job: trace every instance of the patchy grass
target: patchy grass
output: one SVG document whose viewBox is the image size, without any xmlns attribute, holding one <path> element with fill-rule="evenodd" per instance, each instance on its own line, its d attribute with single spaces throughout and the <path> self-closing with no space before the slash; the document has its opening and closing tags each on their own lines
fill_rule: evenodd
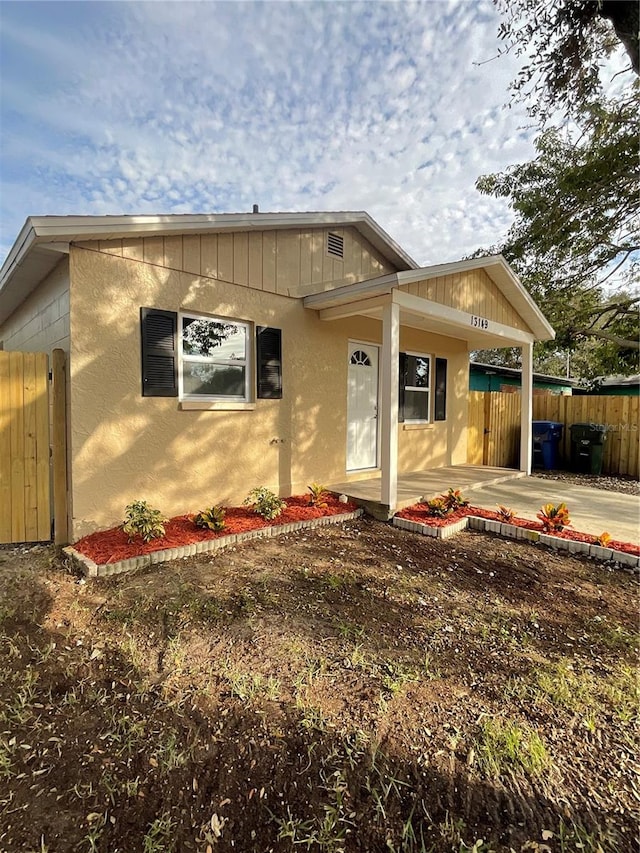
<svg viewBox="0 0 640 853">
<path fill-rule="evenodd" d="M 343 526 L 243 545 L 221 554 L 179 561 L 125 576 L 85 583 L 69 573 L 51 548 L 0 549 L 0 851 L 158 851 L 316 851 L 320 853 L 443 853 L 635 851 L 635 807 L 640 794 L 632 772 L 637 750 L 637 586 L 633 578 L 592 563 L 469 532 L 451 541 L 429 540 L 364 519 Z"/>
</svg>

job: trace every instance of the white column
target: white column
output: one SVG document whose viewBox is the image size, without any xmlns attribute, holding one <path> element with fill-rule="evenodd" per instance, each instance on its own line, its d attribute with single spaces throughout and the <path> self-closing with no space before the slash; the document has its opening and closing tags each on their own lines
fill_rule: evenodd
<svg viewBox="0 0 640 853">
<path fill-rule="evenodd" d="M 532 433 L 532 422 L 533 406 L 532 402 L 533 384 L 533 343 L 528 343 L 521 346 L 521 436 L 520 469 L 531 475 Z"/>
<path fill-rule="evenodd" d="M 382 363 L 380 413 L 381 441 L 381 502 L 389 507 L 389 512 L 394 512 L 397 504 L 397 460 L 398 438 L 399 352 L 399 306 L 391 301 L 383 307 L 382 318 L 383 322 L 382 347 L 381 359 Z"/>
</svg>

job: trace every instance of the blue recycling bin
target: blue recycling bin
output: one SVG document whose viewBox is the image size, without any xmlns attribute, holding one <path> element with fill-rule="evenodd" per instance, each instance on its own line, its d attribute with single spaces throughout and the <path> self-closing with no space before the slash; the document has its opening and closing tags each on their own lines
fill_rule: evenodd
<svg viewBox="0 0 640 853">
<path fill-rule="evenodd" d="M 533 438 L 532 447 L 532 467 L 537 468 L 542 468 L 546 470 L 553 470 L 559 468 L 559 447 L 563 430 L 563 423 L 548 421 L 532 421 Z"/>
</svg>

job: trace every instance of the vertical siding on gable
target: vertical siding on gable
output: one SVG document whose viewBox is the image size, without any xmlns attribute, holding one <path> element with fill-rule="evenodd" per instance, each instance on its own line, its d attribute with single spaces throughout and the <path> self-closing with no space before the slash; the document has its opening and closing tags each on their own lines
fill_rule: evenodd
<svg viewBox="0 0 640 853">
<path fill-rule="evenodd" d="M 459 310 L 478 315 L 499 323 L 526 331 L 530 331 L 526 323 L 518 314 L 486 272 L 482 270 L 474 270 L 430 279 L 400 286 L 400 290 Z"/>
<path fill-rule="evenodd" d="M 84 248 L 181 271 L 290 296 L 297 296 L 378 276 L 394 271 L 395 267 L 384 259 L 353 226 L 342 228 L 289 229 L 285 230 L 223 232 L 218 234 L 154 236 L 105 241 L 92 241 L 75 244 Z M 329 232 L 343 237 L 344 254 L 342 259 L 327 253 L 327 239 Z"/>
<path fill-rule="evenodd" d="M 200 235 L 184 235 L 183 240 L 183 270 L 198 275 L 201 273 L 201 240 Z"/>
<path fill-rule="evenodd" d="M 218 237 L 218 278 L 225 281 L 234 282 L 234 271 L 233 266 L 234 262 L 233 247 L 233 234 L 229 233 L 220 233 Z"/>
<path fill-rule="evenodd" d="M 276 231 L 267 231 L 263 233 L 263 290 L 270 292 L 276 292 L 276 255 L 277 251 L 276 238 Z"/>
<path fill-rule="evenodd" d="M 170 268 L 179 270 L 183 270 L 183 239 L 181 235 L 178 236 L 169 236 L 164 238 L 164 266 Z"/>
<path fill-rule="evenodd" d="M 201 274 L 208 277 L 218 278 L 218 236 L 214 234 L 209 234 L 201 236 Z"/>
<path fill-rule="evenodd" d="M 144 261 L 144 250 L 142 238 L 123 238 L 122 243 L 122 253 L 123 257 L 134 260 L 140 261 Z"/>
<path fill-rule="evenodd" d="M 257 289 L 263 289 L 263 237 L 262 232 L 253 232 L 248 235 L 248 285 Z"/>
<path fill-rule="evenodd" d="M 233 235 L 233 279 L 229 279 L 238 284 L 247 286 L 248 282 L 248 234 L 245 232 L 240 232 Z"/>
</svg>

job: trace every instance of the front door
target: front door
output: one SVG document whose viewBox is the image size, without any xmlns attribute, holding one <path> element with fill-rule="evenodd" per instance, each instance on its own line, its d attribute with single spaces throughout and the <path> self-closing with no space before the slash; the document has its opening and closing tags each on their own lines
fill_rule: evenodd
<svg viewBox="0 0 640 853">
<path fill-rule="evenodd" d="M 378 359 L 379 349 L 376 345 L 350 342 L 349 347 L 347 415 L 347 470 L 357 470 L 377 467 L 378 427 Z"/>
</svg>

